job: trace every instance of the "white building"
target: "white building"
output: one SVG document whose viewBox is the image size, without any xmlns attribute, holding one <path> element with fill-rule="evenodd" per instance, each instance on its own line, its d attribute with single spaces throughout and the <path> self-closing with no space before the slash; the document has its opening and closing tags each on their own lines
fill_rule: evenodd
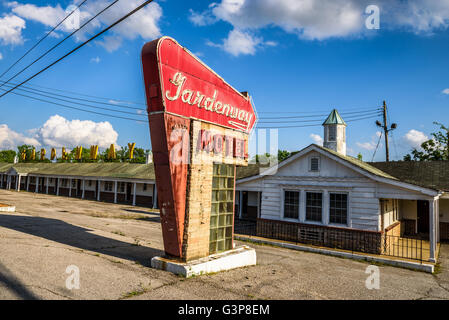
<svg viewBox="0 0 449 320">
<path fill-rule="evenodd" d="M 411 253 L 403 256 L 414 258 L 420 254 L 428 260 L 435 261 L 437 245 L 440 239 L 448 239 L 449 203 L 449 181 L 445 181 L 437 185 L 411 179 L 399 179 L 395 173 L 394 166 L 383 165 L 390 173 L 380 170 L 381 163 L 371 165 L 352 157 L 346 155 L 346 124 L 335 109 L 323 124 L 324 128 L 324 147 L 312 144 L 282 162 L 276 167 L 272 167 L 263 172 L 241 178 L 236 181 L 236 214 L 240 219 L 252 218 L 257 220 L 257 235 L 269 237 L 279 237 L 285 240 L 299 241 L 366 252 L 387 254 L 396 249 L 416 251 L 416 255 Z M 427 241 L 413 241 L 408 239 L 418 239 L 423 236 Z M 440 235 L 440 227 L 445 230 Z"/>
</svg>

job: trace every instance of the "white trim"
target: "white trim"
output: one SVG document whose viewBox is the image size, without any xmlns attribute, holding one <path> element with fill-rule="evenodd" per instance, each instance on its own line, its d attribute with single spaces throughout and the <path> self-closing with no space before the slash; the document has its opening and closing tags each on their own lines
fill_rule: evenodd
<svg viewBox="0 0 449 320">
<path fill-rule="evenodd" d="M 435 196 L 439 194 L 438 191 L 431 189 L 422 187 L 397 180 L 382 177 L 372 174 L 365 170 L 335 155 L 313 144 L 312 144 L 307 147 L 298 152 L 298 153 L 282 162 L 278 165 L 270 168 L 264 171 L 262 175 L 257 175 L 241 179 L 235 182 L 238 183 L 243 183 L 263 178 L 268 175 L 275 174 L 278 170 L 301 157 L 311 151 L 315 151 L 345 166 L 350 168 L 359 173 L 375 181 L 419 192 L 429 196 Z"/>
</svg>

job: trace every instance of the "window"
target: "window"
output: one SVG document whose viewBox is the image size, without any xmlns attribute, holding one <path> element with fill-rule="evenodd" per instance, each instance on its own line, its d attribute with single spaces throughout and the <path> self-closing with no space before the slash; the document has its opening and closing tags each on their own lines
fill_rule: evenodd
<svg viewBox="0 0 449 320">
<path fill-rule="evenodd" d="M 284 194 L 284 218 L 297 219 L 298 219 L 299 215 L 299 192 L 297 191 L 285 191 Z"/>
<path fill-rule="evenodd" d="M 72 181 L 72 188 L 76 188 L 77 181 L 78 180 L 74 179 Z"/>
<path fill-rule="evenodd" d="M 337 127 L 335 126 L 329 126 L 328 129 L 328 141 L 336 141 L 337 129 Z"/>
<path fill-rule="evenodd" d="M 91 187 L 92 185 L 92 180 L 88 180 L 88 186 Z"/>
<path fill-rule="evenodd" d="M 319 171 L 319 160 L 321 160 L 317 157 L 313 157 L 311 158 L 310 159 L 310 171 L 314 171 L 315 172 Z"/>
<path fill-rule="evenodd" d="M 329 219 L 330 223 L 345 224 L 347 224 L 348 200 L 348 198 L 347 194 L 331 193 L 330 194 L 329 215 Z"/>
<path fill-rule="evenodd" d="M 105 181 L 104 186 L 104 191 L 110 191 L 108 192 L 112 191 L 113 185 L 114 184 L 110 181 Z"/>
<path fill-rule="evenodd" d="M 321 222 L 322 220 L 322 193 L 307 192 L 306 195 L 306 220 L 311 221 Z"/>
<path fill-rule="evenodd" d="M 120 193 L 123 193 L 125 189 L 125 183 L 123 182 L 119 182 L 118 187 Z"/>
<path fill-rule="evenodd" d="M 209 250 L 210 254 L 218 252 L 232 249 L 233 225 L 233 217 L 234 213 L 233 209 L 234 197 L 234 169 L 234 165 L 214 164 L 213 170 L 211 207 L 210 226 L 210 245 Z"/>
<path fill-rule="evenodd" d="M 146 191 L 147 189 L 147 185 L 145 182 L 143 185 L 143 191 Z"/>
</svg>

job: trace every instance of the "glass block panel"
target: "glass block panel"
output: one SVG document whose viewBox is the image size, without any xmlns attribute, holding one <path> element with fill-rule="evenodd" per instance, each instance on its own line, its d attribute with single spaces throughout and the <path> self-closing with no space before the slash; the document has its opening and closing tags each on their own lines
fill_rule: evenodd
<svg viewBox="0 0 449 320">
<path fill-rule="evenodd" d="M 234 178 L 235 167 L 232 165 L 214 164 L 212 184 L 212 203 L 210 225 L 211 230 L 210 235 L 210 254 L 231 249 L 232 249 L 232 234 L 234 210 L 233 206 L 234 202 Z"/>
</svg>

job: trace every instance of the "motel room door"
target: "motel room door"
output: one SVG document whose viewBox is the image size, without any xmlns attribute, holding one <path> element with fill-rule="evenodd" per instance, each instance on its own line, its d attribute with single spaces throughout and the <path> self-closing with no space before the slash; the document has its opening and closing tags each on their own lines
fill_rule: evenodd
<svg viewBox="0 0 449 320">
<path fill-rule="evenodd" d="M 429 233 L 429 201 L 422 200 L 418 200 L 417 203 L 417 221 L 418 233 Z"/>
</svg>

